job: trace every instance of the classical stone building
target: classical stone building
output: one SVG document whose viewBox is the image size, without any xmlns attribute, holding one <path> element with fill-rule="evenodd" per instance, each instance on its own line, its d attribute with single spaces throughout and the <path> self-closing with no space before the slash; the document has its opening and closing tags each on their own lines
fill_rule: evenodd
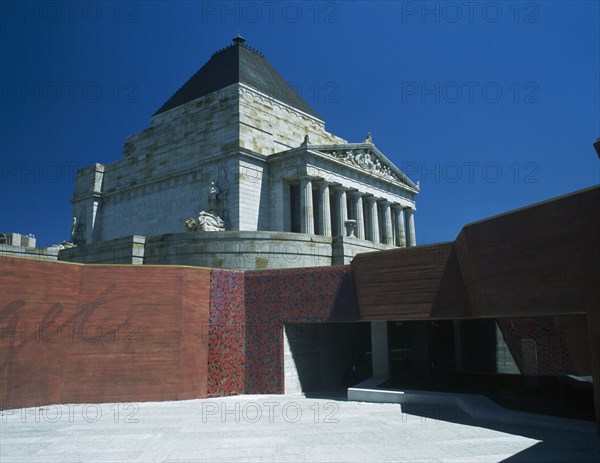
<svg viewBox="0 0 600 463">
<path fill-rule="evenodd" d="M 374 145 L 370 133 L 361 143 L 351 143 L 326 131 L 324 122 L 258 51 L 246 45 L 243 38 L 236 37 L 233 44 L 217 52 L 152 116 L 150 127 L 125 139 L 122 159 L 110 164 L 96 164 L 78 171 L 72 200 L 73 210 L 72 240 L 78 247 L 62 250 L 59 259 L 82 262 L 180 264 L 242 269 L 296 267 L 347 263 L 359 252 L 416 245 L 414 218 L 415 198 L 420 189 Z"/>
</svg>

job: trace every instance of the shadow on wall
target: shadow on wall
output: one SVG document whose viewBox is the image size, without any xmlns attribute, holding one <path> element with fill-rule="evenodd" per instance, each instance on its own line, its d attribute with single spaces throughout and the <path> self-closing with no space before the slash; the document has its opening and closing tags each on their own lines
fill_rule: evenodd
<svg viewBox="0 0 600 463">
<path fill-rule="evenodd" d="M 322 391 L 333 391 L 346 388 L 359 383 L 372 376 L 370 323 L 326 323 L 286 324 L 285 329 L 294 363 L 285 364 L 286 378 L 294 372 L 289 369 L 295 368 L 303 393 Z"/>
</svg>

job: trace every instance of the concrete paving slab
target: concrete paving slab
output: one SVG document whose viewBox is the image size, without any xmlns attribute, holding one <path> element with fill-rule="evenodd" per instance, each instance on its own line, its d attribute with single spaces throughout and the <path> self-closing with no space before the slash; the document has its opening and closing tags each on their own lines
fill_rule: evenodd
<svg viewBox="0 0 600 463">
<path fill-rule="evenodd" d="M 256 395 L 174 402 L 124 404 L 66 405 L 2 411 L 0 434 L 0 462 L 102 462 L 269 461 L 331 461 L 489 462 L 579 461 L 597 463 L 600 459 L 600 438 L 593 432 L 507 424 L 478 420 L 456 407 L 441 405 L 422 408 L 390 403 L 372 403 L 310 398 L 300 396 Z"/>
</svg>

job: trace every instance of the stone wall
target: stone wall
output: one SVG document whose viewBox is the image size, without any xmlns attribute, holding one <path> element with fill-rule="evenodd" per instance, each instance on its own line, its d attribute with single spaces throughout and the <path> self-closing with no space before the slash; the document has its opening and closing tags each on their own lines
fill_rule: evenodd
<svg viewBox="0 0 600 463">
<path fill-rule="evenodd" d="M 60 250 L 58 259 L 62 261 L 82 263 L 111 264 L 144 264 L 145 241 L 145 237 L 136 235 L 104 241 L 95 244 L 83 245 L 77 247 Z"/>
<path fill-rule="evenodd" d="M 398 249 L 394 246 L 378 243 L 374 243 L 370 241 L 340 235 L 332 238 L 332 265 L 344 265 L 349 264 L 356 255 L 360 253 L 371 252 L 389 249 Z"/>
<path fill-rule="evenodd" d="M 0 263 L 6 258 L 13 257 L 20 257 L 37 260 L 43 260 L 54 261 L 58 260 L 59 248 L 35 248 L 22 246 L 18 246 L 6 244 L 0 244 Z"/>
<path fill-rule="evenodd" d="M 328 266 L 332 264 L 331 247 L 331 238 L 289 233 L 257 232 L 188 232 L 176 234 L 148 237 L 146 241 L 144 264 L 187 265 L 244 270 Z"/>
<path fill-rule="evenodd" d="M 144 237 L 136 235 L 105 241 L 99 243 L 61 250 L 58 259 L 62 261 L 84 263 L 170 265 L 187 265 L 200 267 L 245 270 L 276 269 L 338 265 L 348 264 L 359 253 L 390 249 L 394 247 L 351 237 L 328 237 L 295 233 L 263 232 L 229 232 L 185 232 Z"/>
<path fill-rule="evenodd" d="M 241 83 L 239 89 L 240 147 L 257 153 L 269 155 L 291 148 L 297 147 L 303 142 L 305 135 L 309 135 L 311 144 L 334 144 L 345 143 L 346 141 L 325 131 L 324 122 L 257 91 Z"/>
<path fill-rule="evenodd" d="M 266 162 L 245 157 L 240 159 L 239 168 L 240 166 L 238 187 L 239 189 L 239 225 L 237 229 L 241 231 L 246 231 L 269 230 L 269 220 L 270 216 L 269 199 L 271 195 L 270 187 L 268 166 Z"/>
<path fill-rule="evenodd" d="M 73 214 L 86 228 L 87 243 L 112 239 L 131 234 L 159 234 L 183 230 L 186 218 L 195 217 L 200 210 L 208 210 L 208 194 L 210 182 L 214 181 L 221 188 L 228 191 L 228 197 L 235 201 L 237 194 L 238 103 L 237 84 L 154 117 L 150 127 L 126 139 L 122 159 L 110 164 L 91 166 L 77 172 L 73 199 Z M 237 229 L 238 218 L 236 214 L 228 220 L 229 228 Z M 92 204 L 94 200 L 99 204 L 95 213 Z M 99 168 L 102 172 L 101 177 L 95 173 Z"/>
</svg>

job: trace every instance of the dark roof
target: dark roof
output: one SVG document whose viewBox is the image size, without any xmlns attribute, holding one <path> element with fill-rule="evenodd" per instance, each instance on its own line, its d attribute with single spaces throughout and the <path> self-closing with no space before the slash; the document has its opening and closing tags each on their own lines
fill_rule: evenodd
<svg viewBox="0 0 600 463">
<path fill-rule="evenodd" d="M 164 112 L 235 83 L 243 83 L 284 103 L 320 119 L 318 115 L 270 64 L 265 58 L 263 54 L 244 44 L 245 40 L 238 36 L 233 39 L 234 43 L 227 47 L 214 53 L 208 62 L 197 71 L 158 111 L 154 115 Z"/>
</svg>

